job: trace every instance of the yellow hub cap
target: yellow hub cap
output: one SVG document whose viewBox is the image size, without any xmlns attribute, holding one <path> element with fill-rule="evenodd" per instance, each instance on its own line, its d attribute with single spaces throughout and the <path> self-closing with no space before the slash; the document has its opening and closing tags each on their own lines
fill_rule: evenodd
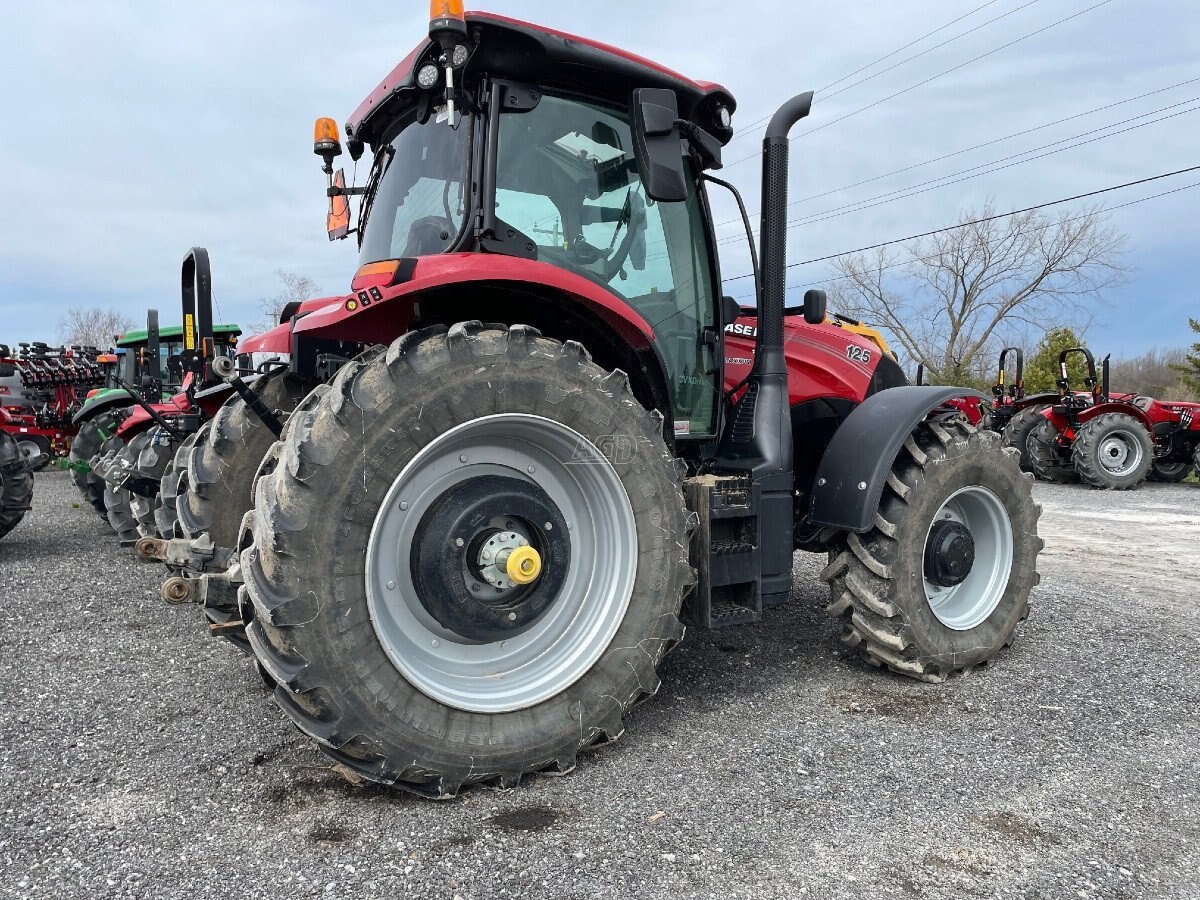
<svg viewBox="0 0 1200 900">
<path fill-rule="evenodd" d="M 506 564 L 506 571 L 508 576 L 514 583 L 523 585 L 528 584 L 537 579 L 541 572 L 542 562 L 540 555 L 534 547 L 524 546 L 513 549 L 509 555 Z"/>
</svg>

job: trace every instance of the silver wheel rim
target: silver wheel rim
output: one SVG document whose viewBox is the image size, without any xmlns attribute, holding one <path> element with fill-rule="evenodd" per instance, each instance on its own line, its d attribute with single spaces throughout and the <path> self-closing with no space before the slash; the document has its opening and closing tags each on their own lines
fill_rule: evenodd
<svg viewBox="0 0 1200 900">
<path fill-rule="evenodd" d="M 18 441 L 18 446 L 24 460 L 28 463 L 32 463 L 41 458 L 43 454 L 42 449 L 36 442 L 26 440 L 22 441 Z"/>
<path fill-rule="evenodd" d="M 935 522 L 946 519 L 959 522 L 971 532 L 975 547 L 975 558 L 970 572 L 962 582 L 950 587 L 941 587 L 933 583 L 923 574 L 925 596 L 932 612 L 941 623 L 954 630 L 969 630 L 985 622 L 999 604 L 1007 587 L 1014 559 L 1014 542 L 1012 526 L 1006 509 L 1000 499 L 987 488 L 976 485 L 963 488 L 951 495 L 936 514 L 926 538 L 926 545 Z"/>
<path fill-rule="evenodd" d="M 1112 432 L 1104 437 L 1098 448 L 1099 462 L 1106 472 L 1114 476 L 1123 476 L 1136 471 L 1143 461 L 1144 453 L 1142 445 L 1135 435 L 1125 429 Z"/>
<path fill-rule="evenodd" d="M 638 554 L 636 526 L 629 498 L 613 466 L 591 442 L 569 427 L 547 418 L 523 414 L 503 414 L 479 418 L 459 425 L 423 448 L 397 476 L 376 516 L 368 544 L 365 579 L 369 611 L 374 631 L 392 663 L 412 685 L 434 700 L 468 712 L 497 713 L 527 708 L 558 694 L 589 671 L 616 634 L 631 598 Z M 528 630 L 505 640 L 488 643 L 470 642 L 439 624 L 422 605 L 413 582 L 410 561 L 416 530 L 426 512 L 447 490 L 471 478 L 490 475 L 518 478 L 535 484 L 550 497 L 569 526 L 570 564 L 562 589 L 551 605 Z"/>
</svg>

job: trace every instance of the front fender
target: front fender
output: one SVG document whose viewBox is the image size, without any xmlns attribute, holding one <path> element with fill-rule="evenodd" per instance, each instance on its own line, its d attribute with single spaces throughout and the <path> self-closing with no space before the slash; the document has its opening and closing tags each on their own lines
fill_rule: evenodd
<svg viewBox="0 0 1200 900">
<path fill-rule="evenodd" d="M 1130 403 L 1110 403 L 1097 404 L 1079 412 L 1078 419 L 1081 426 L 1101 415 L 1108 413 L 1120 413 L 1136 418 L 1152 435 L 1154 431 L 1154 423 L 1146 412 Z"/>
<path fill-rule="evenodd" d="M 814 524 L 864 533 L 872 527 L 886 480 L 905 440 L 932 411 L 952 400 L 960 398 L 985 397 L 981 393 L 968 389 L 952 387 L 903 386 L 884 390 L 868 398 L 851 413 L 835 433 L 822 458 L 813 487 L 809 519 Z"/>
<path fill-rule="evenodd" d="M 106 391 L 103 395 L 87 401 L 72 418 L 72 424 L 78 426 L 98 415 L 109 410 L 128 407 L 134 402 L 128 392 L 122 389 L 117 389 L 113 391 Z"/>
</svg>

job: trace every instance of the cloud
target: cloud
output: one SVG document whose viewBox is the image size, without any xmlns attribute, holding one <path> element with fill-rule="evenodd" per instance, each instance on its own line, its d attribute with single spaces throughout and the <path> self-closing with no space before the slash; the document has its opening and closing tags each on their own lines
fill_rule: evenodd
<svg viewBox="0 0 1200 900">
<path fill-rule="evenodd" d="M 4 339 L 52 338 L 60 311 L 71 304 L 112 303 L 140 319 L 148 305 L 176 309 L 178 265 L 189 245 L 202 244 L 213 253 L 215 293 L 224 318 L 255 319 L 257 298 L 276 292 L 275 268 L 311 275 L 328 292 L 345 290 L 357 259 L 350 242 L 330 245 L 324 234 L 323 178 L 311 150 L 311 123 L 318 114 L 344 118 L 424 33 L 426 8 L 422 3 L 367 2 L 346 6 L 309 2 L 243 0 L 237 3 L 66 2 L 26 4 L 5 12 L 6 48 L 0 59 L 8 129 L 0 154 L 6 185 L 8 224 L 0 249 L 0 326 Z M 820 126 L 1092 4 L 1093 0 L 1037 3 L 824 102 L 819 98 L 793 149 L 793 198 L 817 193 L 1194 76 L 1200 41 L 1195 4 L 1113 2 L 834 125 Z M 670 0 L 655 4 L 568 4 L 513 0 L 497 11 L 625 46 L 696 77 L 723 82 L 739 97 L 739 127 L 768 115 L 787 95 L 828 84 L 980 4 L 971 0 L 840 4 L 820 9 L 784 1 L 748 5 Z M 792 231 L 792 257 L 817 256 L 945 224 L 991 196 L 999 208 L 1012 208 L 1196 163 L 1196 113 L 963 183 Z M 1120 211 L 1115 223 L 1130 234 L 1141 271 L 1119 297 L 1128 300 L 1196 281 L 1195 191 Z M 798 206 L 797 214 L 839 206 L 1029 148 L 1192 96 L 1200 97 L 1200 84 Z M 1135 335 L 1110 326 L 1128 311 L 1117 303 L 1102 312 L 1098 332 L 1117 351 L 1143 341 L 1171 343 L 1181 334 L 1179 300 L 1146 306 Z M 888 66 L 1022 4 L 1023 0 L 1002 0 L 889 60 Z M 759 177 L 754 161 L 728 170 L 756 210 Z M 746 270 L 746 251 L 734 243 L 723 250 L 727 275 Z M 729 161 L 758 150 L 757 132 L 727 150 Z M 713 195 L 718 220 L 734 214 L 727 199 Z M 822 267 L 811 267 L 792 280 L 825 277 Z M 1165 267 L 1176 279 L 1156 277 Z"/>
</svg>

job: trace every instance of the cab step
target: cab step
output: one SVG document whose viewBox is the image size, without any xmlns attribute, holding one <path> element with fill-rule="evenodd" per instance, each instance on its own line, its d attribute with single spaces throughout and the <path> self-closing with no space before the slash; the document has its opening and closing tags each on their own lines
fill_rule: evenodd
<svg viewBox="0 0 1200 900">
<path fill-rule="evenodd" d="M 691 562 L 698 575 L 697 585 L 684 610 L 685 619 L 694 627 L 710 629 L 760 621 L 762 614 L 762 599 L 758 542 L 758 518 L 754 508 L 752 483 L 748 476 L 702 475 L 685 480 L 685 491 L 688 507 L 699 516 L 699 525 L 693 535 L 690 550 Z"/>
</svg>

